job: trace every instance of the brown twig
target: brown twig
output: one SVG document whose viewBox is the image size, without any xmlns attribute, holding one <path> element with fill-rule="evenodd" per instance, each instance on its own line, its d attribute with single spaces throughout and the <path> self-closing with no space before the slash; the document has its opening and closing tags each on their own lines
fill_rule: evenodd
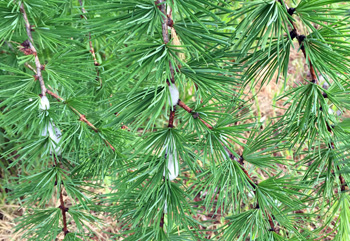
<svg viewBox="0 0 350 241">
<path fill-rule="evenodd" d="M 245 174 L 248 179 L 250 184 L 254 190 L 253 191 L 253 192 L 255 196 L 257 195 L 255 190 L 258 185 L 258 183 L 254 181 L 247 171 L 244 167 L 244 159 L 241 155 L 239 160 L 235 159 L 235 157 L 232 152 L 231 152 L 225 147 L 223 143 L 221 143 L 224 147 L 227 152 L 228 153 L 231 160 L 236 161 L 240 164 L 240 167 Z M 270 231 L 272 231 L 277 232 L 275 228 L 275 226 L 270 214 L 265 210 L 265 214 L 267 215 L 269 224 L 270 226 Z M 256 208 L 260 208 L 258 200 L 257 201 Z"/>
<path fill-rule="evenodd" d="M 56 99 L 60 102 L 64 102 L 64 99 L 59 96 L 51 91 L 49 90 L 47 90 L 47 93 Z"/>
<path fill-rule="evenodd" d="M 305 37 L 304 35 L 299 35 L 297 28 L 294 22 L 290 19 L 289 20 L 293 26 L 293 30 L 291 32 L 292 38 L 295 36 L 297 39 L 299 43 L 301 49 L 303 53 L 305 58 L 307 57 L 303 43 L 302 43 Z M 310 66 L 310 74 L 312 78 L 312 82 L 316 84 L 317 84 L 317 77 L 316 72 L 311 62 L 310 58 L 308 58 Z M 278 0 L 281 4 L 285 6 L 287 11 L 290 15 L 292 15 L 295 9 L 290 8 L 285 4 L 283 0 Z M 344 177 L 343 178 L 341 174 L 339 174 L 339 179 L 341 183 L 341 190 L 344 191 L 346 183 Z M 332 133 L 332 129 L 329 126 L 327 122 L 326 121 L 327 129 L 330 133 Z M 325 93 L 324 97 L 326 98 L 327 96 Z M 334 146 L 334 145 L 335 144 L 331 145 Z"/>
<path fill-rule="evenodd" d="M 347 184 L 346 183 L 345 179 L 344 178 L 341 174 L 339 174 L 339 178 L 341 185 L 341 190 L 342 192 L 346 190 L 345 188 Z M 338 169 L 339 171 L 339 166 Z"/>
<path fill-rule="evenodd" d="M 193 118 L 198 118 L 207 128 L 212 129 L 214 128 L 208 123 L 202 119 L 199 115 L 199 113 L 193 113 L 193 110 L 182 101 L 180 99 L 178 102 L 178 105 L 189 113 L 192 114 Z"/>
<path fill-rule="evenodd" d="M 62 232 L 63 230 L 65 237 L 69 232 L 67 226 L 67 221 L 66 212 L 68 212 L 68 208 L 66 208 L 64 204 L 63 193 L 63 188 L 61 183 L 60 188 L 60 204 L 59 208 L 61 209 L 63 221 L 63 227 Z"/>
<path fill-rule="evenodd" d="M 164 226 L 164 215 L 165 217 L 164 211 L 163 211 L 160 222 L 160 228 L 163 228 Z"/>
<path fill-rule="evenodd" d="M 160 11 L 163 13 L 162 20 L 162 32 L 163 40 L 164 44 L 167 44 L 169 42 L 168 25 L 167 15 L 166 11 L 166 7 L 167 5 L 165 4 L 166 0 L 160 0 L 158 1 L 160 5 L 159 6 Z"/>
<path fill-rule="evenodd" d="M 180 100 L 179 99 L 178 104 L 179 106 L 184 109 L 189 113 L 192 113 L 193 110 L 189 107 L 183 102 Z"/>
<path fill-rule="evenodd" d="M 300 48 L 302 51 L 305 58 L 306 59 L 307 57 L 303 41 L 304 41 L 305 37 L 304 35 L 300 35 L 297 28 L 296 24 L 289 18 L 289 22 L 292 24 L 293 28 L 291 32 L 290 31 L 291 37 L 292 39 L 296 38 L 298 41 Z M 316 72 L 310 59 L 310 57 L 308 57 L 308 60 L 310 68 L 310 74 L 312 79 L 311 82 L 313 83 L 317 83 L 317 77 Z M 293 8 L 289 8 L 285 3 L 283 0 L 278 0 L 283 7 L 284 5 L 286 9 L 289 14 L 291 15 L 294 13 L 295 9 Z"/>
<path fill-rule="evenodd" d="M 32 31 L 31 26 L 29 22 L 27 14 L 25 10 L 24 5 L 22 2 L 20 6 L 20 11 L 22 12 L 25 23 L 25 24 L 27 35 L 29 39 L 29 45 L 35 58 L 36 70 L 36 74 L 39 80 L 41 89 L 41 95 L 44 96 L 46 95 L 46 88 L 42 74 L 41 69 L 42 71 L 42 67 L 36 50 L 31 32 Z"/>
<path fill-rule="evenodd" d="M 158 0 L 160 1 L 156 1 L 155 4 L 160 4 L 158 7 L 162 13 L 163 14 L 162 19 L 162 32 L 163 40 L 164 44 L 168 44 L 169 42 L 168 20 L 168 17 L 166 11 L 167 5 L 165 4 L 166 0 Z M 174 124 L 175 114 L 176 109 L 174 106 L 173 109 L 170 110 L 170 114 L 169 118 L 168 127 L 172 128 L 174 127 L 173 122 Z M 171 75 L 171 77 L 170 79 L 173 84 L 175 84 L 175 74 L 174 69 L 172 65 L 171 61 L 169 61 L 169 67 Z M 167 79 L 168 86 L 170 84 Z"/>
<path fill-rule="evenodd" d="M 170 110 L 170 114 L 169 118 L 168 127 L 172 128 L 174 127 L 173 122 L 174 124 L 175 114 L 176 108 L 177 107 L 173 106 L 173 110 Z"/>
<path fill-rule="evenodd" d="M 67 221 L 66 212 L 68 212 L 68 208 L 65 207 L 65 205 L 63 197 L 63 186 L 62 182 L 59 186 L 60 192 L 60 204 L 59 208 L 61 209 L 62 215 L 63 226 L 62 231 L 64 232 L 64 236 L 65 236 L 69 233 L 67 225 Z M 54 157 L 55 166 L 57 167 L 58 164 L 57 161 L 56 157 Z M 55 185 L 58 185 L 58 178 L 56 174 L 56 178 Z"/>
<path fill-rule="evenodd" d="M 90 52 L 93 58 L 96 71 L 96 76 L 97 74 L 96 80 L 100 82 L 100 85 L 102 85 L 102 81 L 100 77 L 100 72 L 98 66 L 100 66 L 99 62 L 97 60 L 96 55 L 92 42 L 91 38 L 91 34 L 90 32 L 88 33 L 89 41 Z M 85 15 L 87 12 L 85 8 L 84 9 L 82 0 L 79 0 L 79 3 L 81 7 L 81 9 L 84 14 L 84 15 L 80 15 L 86 20 L 87 20 L 87 17 Z"/>
<path fill-rule="evenodd" d="M 87 120 L 86 116 L 82 114 L 77 110 L 74 108 L 70 106 L 69 106 L 72 110 L 73 112 L 79 116 L 79 120 L 86 123 L 89 126 L 93 129 L 96 133 L 99 132 L 99 129 L 92 124 L 89 120 Z M 47 93 L 53 97 L 60 102 L 64 102 L 64 99 L 56 94 L 49 90 L 47 90 Z M 114 151 L 115 151 L 115 148 L 105 139 L 103 139 L 108 146 Z"/>
</svg>

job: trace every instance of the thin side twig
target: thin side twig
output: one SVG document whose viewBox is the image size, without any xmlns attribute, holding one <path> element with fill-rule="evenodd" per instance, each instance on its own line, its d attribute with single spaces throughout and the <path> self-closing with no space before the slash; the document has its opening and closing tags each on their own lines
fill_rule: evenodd
<svg viewBox="0 0 350 241">
<path fill-rule="evenodd" d="M 87 120 L 86 116 L 82 114 L 77 110 L 74 108 L 70 106 L 69 106 L 72 111 L 79 116 L 79 120 L 86 123 L 89 126 L 93 129 L 96 133 L 99 132 L 99 129 L 92 124 L 89 120 Z M 60 102 L 64 102 L 64 99 L 56 94 L 49 90 L 47 90 L 47 93 L 53 97 Z M 115 148 L 105 139 L 103 139 L 106 144 L 114 151 L 115 151 Z"/>
<path fill-rule="evenodd" d="M 178 105 L 189 113 L 192 114 L 193 118 L 198 118 L 207 128 L 212 129 L 214 128 L 208 123 L 202 119 L 199 115 L 199 113 L 193 113 L 193 110 L 182 101 L 180 99 L 178 102 Z"/>
<path fill-rule="evenodd" d="M 62 231 L 64 232 L 64 236 L 65 236 L 69 233 L 67 225 L 67 221 L 66 212 L 68 212 L 68 208 L 65 207 L 65 205 L 63 197 L 63 185 L 64 184 L 60 183 L 60 195 L 59 200 L 60 198 L 60 204 L 59 208 L 61 209 L 63 222 L 63 226 Z M 57 161 L 56 157 L 54 157 L 55 166 L 57 167 L 58 164 Z M 58 183 L 58 177 L 56 174 L 56 179 L 55 184 L 57 187 Z"/>
<path fill-rule="evenodd" d="M 90 52 L 93 58 L 96 71 L 96 76 L 97 74 L 96 80 L 100 82 L 100 85 L 102 85 L 102 81 L 100 77 L 100 72 L 98 66 L 100 66 L 99 62 L 97 60 L 96 55 L 92 42 L 91 38 L 91 34 L 90 32 L 88 33 L 89 41 Z M 85 8 L 84 9 L 82 0 L 79 0 L 79 3 L 81 7 L 81 9 L 84 15 L 80 15 L 86 20 L 87 20 L 87 18 L 85 14 L 87 14 L 87 12 Z"/>
</svg>

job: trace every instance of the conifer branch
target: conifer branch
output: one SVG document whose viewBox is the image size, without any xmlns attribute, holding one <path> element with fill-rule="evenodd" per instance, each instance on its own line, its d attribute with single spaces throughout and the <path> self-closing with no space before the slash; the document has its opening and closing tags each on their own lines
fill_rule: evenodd
<svg viewBox="0 0 350 241">
<path fill-rule="evenodd" d="M 167 7 L 166 0 L 158 0 L 160 1 L 156 1 L 155 4 L 160 4 L 158 7 L 162 13 L 163 14 L 162 19 L 162 32 L 163 40 L 164 44 L 168 44 L 169 42 L 168 20 L 166 9 Z M 174 124 L 175 114 L 176 109 L 174 106 L 170 111 L 169 121 L 168 123 L 168 127 L 172 128 L 174 127 L 173 122 Z M 171 83 L 174 84 L 175 84 L 175 76 L 174 69 L 172 65 L 171 61 L 169 61 L 169 66 L 171 74 Z M 170 85 L 170 84 L 167 80 L 168 85 Z"/>
<path fill-rule="evenodd" d="M 167 15 L 166 10 L 166 6 L 167 6 L 165 2 L 167 1 L 165 0 L 160 0 L 155 2 L 157 3 L 155 4 L 159 4 L 158 8 L 159 8 L 163 15 L 162 18 L 162 32 L 163 40 L 164 44 L 167 44 L 169 42 L 168 25 Z"/>
<path fill-rule="evenodd" d="M 93 129 L 96 133 L 99 132 L 98 128 L 94 126 L 91 122 L 87 120 L 85 115 L 82 114 L 73 107 L 69 105 L 69 107 L 73 112 L 79 116 L 79 120 L 84 122 Z M 50 89 L 46 89 L 46 93 L 50 95 L 60 102 L 65 102 L 65 100 L 63 98 L 49 90 Z M 115 149 L 105 138 L 104 141 L 114 152 L 115 150 Z M 25 64 L 25 66 L 32 70 L 32 71 L 36 73 L 34 69 L 32 67 L 31 69 L 29 64 Z"/>
<path fill-rule="evenodd" d="M 89 120 L 87 120 L 86 116 L 82 114 L 77 110 L 71 106 L 69 106 L 72 111 L 79 116 L 79 120 L 86 123 L 89 126 L 93 129 L 96 133 L 99 132 L 99 129 L 92 124 Z M 47 93 L 53 97 L 60 102 L 65 102 L 64 99 L 56 94 L 49 90 L 47 90 Z M 105 139 L 103 139 L 108 146 L 114 151 L 115 151 L 115 148 Z"/>
<path fill-rule="evenodd" d="M 162 31 L 163 41 L 165 45 L 169 42 L 168 28 L 166 16 L 166 5 L 165 1 L 167 0 L 158 0 L 160 1 L 156 1 L 155 4 L 160 4 L 159 9 L 165 16 L 162 16 Z M 173 105 L 173 107 L 170 111 L 169 121 L 168 123 L 168 127 L 173 128 L 174 126 L 173 124 L 175 116 L 175 108 Z M 165 213 L 163 208 L 160 221 L 159 226 L 162 230 L 164 227 L 164 221 Z M 168 80 L 166 81 L 168 85 L 169 87 L 170 85 L 170 84 Z M 169 60 L 169 66 L 171 66 L 171 62 Z M 164 177 L 163 179 L 163 183 L 165 181 Z M 172 83 L 174 83 L 172 78 Z"/>
<path fill-rule="evenodd" d="M 37 55 L 37 52 L 35 48 L 31 32 L 31 26 L 28 20 L 28 17 L 25 10 L 23 3 L 21 3 L 20 7 L 20 11 L 22 12 L 25 22 L 26 29 L 29 40 L 29 44 L 33 54 L 35 57 L 36 71 L 36 75 L 38 78 L 40 83 L 41 89 L 41 96 L 45 96 L 47 92 L 49 94 L 59 101 L 60 101 L 64 102 L 63 98 L 62 98 L 56 94 L 47 89 L 44 82 L 41 70 L 42 70 L 42 66 L 39 59 Z M 87 120 L 85 116 L 80 113 L 74 108 L 70 106 L 70 107 L 73 111 L 75 113 L 79 116 L 79 120 L 84 122 L 92 128 L 95 132 L 99 131 L 92 123 Z M 109 147 L 115 152 L 115 148 L 106 140 L 104 140 Z M 34 71 L 34 70 L 30 65 L 26 65 L 26 66 Z"/>
<path fill-rule="evenodd" d="M 42 70 L 42 66 L 38 57 L 36 47 L 35 49 L 33 38 L 31 32 L 31 26 L 29 22 L 27 14 L 25 10 L 24 5 L 22 2 L 20 6 L 20 11 L 22 12 L 25 23 L 25 24 L 27 35 L 29 39 L 29 45 L 35 58 L 36 70 L 36 72 L 28 63 L 26 66 L 36 73 L 36 76 L 39 80 L 40 85 L 41 89 L 41 96 L 45 96 L 48 91 L 48 90 L 45 85 L 41 70 Z M 62 190 L 62 186 L 60 184 L 60 204 L 59 208 L 60 208 L 62 212 L 63 224 L 63 229 L 64 235 L 65 237 L 68 233 L 66 213 L 69 210 L 65 207 L 64 203 Z M 55 157 L 55 163 L 57 167 L 57 162 Z M 57 182 L 57 175 L 56 177 L 56 184 Z"/>
<path fill-rule="evenodd" d="M 294 23 L 292 19 L 289 18 L 289 22 L 292 24 L 293 28 L 290 33 L 292 40 L 295 38 L 298 40 L 299 46 L 303 53 L 305 60 L 307 57 L 303 41 L 304 41 L 305 37 L 304 35 L 299 34 L 296 24 Z M 308 57 L 309 66 L 310 70 L 310 74 L 312 79 L 311 82 L 313 83 L 317 83 L 317 77 L 316 72 L 310 59 L 310 57 Z M 284 6 L 289 14 L 290 15 L 292 16 L 295 10 L 294 8 L 289 8 L 285 3 L 283 0 L 278 0 L 282 6 Z"/>
<path fill-rule="evenodd" d="M 35 49 L 33 38 L 31 32 L 32 31 L 31 26 L 29 22 L 27 14 L 25 10 L 24 5 L 22 2 L 20 6 L 20 11 L 22 12 L 25 23 L 25 24 L 27 35 L 29 39 L 29 45 L 33 55 L 34 55 L 35 59 L 36 69 L 36 74 L 39 80 L 41 89 L 41 95 L 44 96 L 46 95 L 46 88 L 42 74 L 41 69 L 42 71 L 42 67 L 37 53 L 36 47 Z"/>
<path fill-rule="evenodd" d="M 28 41 L 33 54 L 35 57 L 36 70 L 28 64 L 25 64 L 25 66 L 32 70 L 36 75 L 35 77 L 39 79 L 40 84 L 41 88 L 41 96 L 46 96 L 46 92 L 47 93 L 56 99 L 61 102 L 64 102 L 64 99 L 46 88 L 41 71 L 43 68 L 37 55 L 37 52 L 33 44 L 34 44 L 33 39 L 31 33 L 31 27 L 29 23 L 28 19 L 23 3 L 21 3 L 20 10 L 22 13 L 25 20 L 25 24 L 28 37 L 30 41 Z M 79 120 L 84 122 L 92 128 L 95 132 L 99 131 L 92 123 L 87 120 L 85 116 L 80 113 L 74 108 L 70 106 L 69 106 L 73 111 L 75 113 L 80 117 Z M 114 151 L 115 151 L 115 149 L 108 141 L 104 139 L 105 143 Z"/>
<path fill-rule="evenodd" d="M 291 32 L 291 36 L 293 40 L 294 36 L 298 40 L 300 48 L 301 49 L 303 53 L 305 58 L 306 58 L 306 54 L 305 49 L 303 43 L 302 43 L 305 37 L 304 35 L 300 35 L 294 22 L 290 19 L 289 20 L 293 26 L 293 30 Z M 308 58 L 310 66 L 310 73 L 312 78 L 312 82 L 316 84 L 317 84 L 317 76 L 314 68 L 311 62 L 310 58 Z M 277 0 L 283 5 L 284 5 L 288 13 L 291 15 L 294 13 L 295 9 L 293 8 L 289 8 L 285 3 L 283 0 Z M 339 174 L 339 179 L 341 183 L 341 190 L 344 191 L 345 189 L 346 183 L 344 177 L 343 178 L 341 174 Z M 332 129 L 330 128 L 328 123 L 326 121 L 327 130 L 331 133 L 332 133 Z M 324 93 L 323 97 L 324 96 L 326 99 L 327 95 Z M 332 143 L 331 145 L 333 149 L 334 148 L 334 144 Z"/>
<path fill-rule="evenodd" d="M 189 113 L 192 114 L 193 118 L 199 118 L 209 129 L 213 129 L 213 127 L 209 124 L 200 118 L 198 113 L 193 113 L 193 110 L 183 102 L 180 99 L 178 102 L 178 105 L 184 109 Z M 250 183 L 255 190 L 256 185 L 257 185 L 249 174 L 247 170 L 243 167 L 243 157 L 241 156 L 240 160 L 237 162 L 239 163 L 242 170 L 250 181 Z M 228 152 L 230 159 L 236 161 L 234 155 L 222 144 L 227 152 Z"/>
<path fill-rule="evenodd" d="M 252 177 L 250 176 L 248 172 L 244 167 L 244 161 L 243 156 L 240 156 L 240 159 L 238 160 L 237 161 L 232 152 L 230 152 L 225 146 L 225 149 L 228 153 L 230 158 L 232 161 L 236 161 L 240 164 L 240 167 L 245 174 L 248 179 L 250 184 L 254 190 L 253 191 L 253 192 L 256 197 L 256 192 L 255 190 L 258 185 L 258 183 L 253 181 Z M 271 229 L 269 230 L 272 231 L 273 231 L 277 233 L 275 227 L 275 226 L 270 214 L 265 210 L 265 214 L 267 215 L 269 224 Z M 259 208 L 259 203 L 257 199 L 256 209 L 257 208 Z"/>
<path fill-rule="evenodd" d="M 60 198 L 60 204 L 59 208 L 61 209 L 63 222 L 63 226 L 62 231 L 64 232 L 64 236 L 65 236 L 69 233 L 67 225 L 67 221 L 66 212 L 68 212 L 68 208 L 65 207 L 63 196 L 63 183 L 61 183 L 60 186 L 60 195 L 59 200 Z M 58 164 L 57 161 L 56 157 L 54 157 L 55 166 L 57 167 Z M 58 177 L 56 173 L 56 178 L 55 185 L 59 184 L 58 183 Z"/>
<path fill-rule="evenodd" d="M 208 123 L 201 118 L 200 119 L 199 113 L 195 112 L 194 114 L 193 111 L 193 110 L 182 101 L 180 99 L 178 102 L 178 105 L 189 113 L 193 115 L 191 116 L 195 119 L 198 118 L 204 125 L 210 129 L 213 129 L 213 127 Z"/>
<path fill-rule="evenodd" d="M 88 33 L 89 41 L 90 52 L 93 58 L 95 67 L 96 69 L 96 73 L 97 75 L 96 80 L 100 82 L 100 86 L 102 86 L 102 81 L 100 77 L 100 72 L 98 66 L 100 66 L 100 65 L 97 60 L 94 48 L 92 42 L 91 38 L 91 34 L 90 32 Z M 87 12 L 85 8 L 84 9 L 82 0 L 79 0 L 79 3 L 81 7 L 81 9 L 84 14 L 85 15 L 81 15 L 86 21 L 87 19 L 87 18 L 85 14 L 87 14 Z"/>
<path fill-rule="evenodd" d="M 65 207 L 64 202 L 63 196 L 63 192 L 62 183 L 60 186 L 60 204 L 59 208 L 61 209 L 63 220 L 63 227 L 62 232 L 63 230 L 65 237 L 69 232 L 67 226 L 67 221 L 66 212 L 68 212 L 68 208 Z"/>
<path fill-rule="evenodd" d="M 199 118 L 202 122 L 204 124 L 210 129 L 214 128 L 213 127 L 200 118 L 198 113 L 193 113 L 193 110 L 183 102 L 180 99 L 178 102 L 178 105 L 184 109 L 189 113 L 192 114 L 193 118 Z M 241 156 L 239 161 L 238 162 L 240 165 L 240 167 L 245 174 L 248 179 L 251 186 L 252 186 L 254 190 L 258 184 L 259 183 L 255 183 L 251 176 L 249 175 L 248 171 L 244 168 L 243 163 L 243 157 Z M 271 217 L 267 212 L 265 209 L 266 214 L 268 217 L 268 221 L 270 225 L 271 229 L 269 230 L 276 232 L 275 226 Z M 236 161 L 236 160 L 233 154 L 225 147 L 223 143 L 220 144 L 223 145 L 225 149 L 228 153 L 231 160 Z M 258 199 L 256 207 L 258 208 L 259 206 Z M 255 193 L 257 192 L 253 191 L 255 195 L 257 194 Z"/>
</svg>

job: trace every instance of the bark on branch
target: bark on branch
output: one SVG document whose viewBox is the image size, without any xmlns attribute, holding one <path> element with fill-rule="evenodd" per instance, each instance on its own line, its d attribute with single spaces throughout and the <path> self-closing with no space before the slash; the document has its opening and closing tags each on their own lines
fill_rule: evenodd
<svg viewBox="0 0 350 241">
<path fill-rule="evenodd" d="M 305 60 L 307 57 L 303 41 L 304 41 L 305 37 L 304 35 L 299 34 L 296 24 L 289 17 L 289 22 L 292 24 L 293 28 L 290 33 L 292 39 L 296 38 L 298 40 L 299 46 L 303 53 Z M 311 61 L 309 57 L 308 56 L 308 60 L 310 68 L 310 74 L 312 79 L 311 82 L 317 84 L 317 77 L 316 72 Z M 283 0 L 279 0 L 280 4 L 286 8 L 287 12 L 291 15 L 294 13 L 295 9 L 293 8 L 289 8 L 285 3 Z"/>
<path fill-rule="evenodd" d="M 52 96 L 59 101 L 65 101 L 61 97 L 47 89 L 45 85 L 41 70 L 42 71 L 43 68 L 37 55 L 37 51 L 34 45 L 34 43 L 31 32 L 31 26 L 29 22 L 27 14 L 25 10 L 24 5 L 22 2 L 20 6 L 20 11 L 22 12 L 25 23 L 25 24 L 27 35 L 29 39 L 29 45 L 35 58 L 36 70 L 36 75 L 40 83 L 41 90 L 41 94 L 42 96 L 46 96 L 46 92 Z M 98 132 L 98 128 L 95 127 L 92 123 L 87 120 L 85 116 L 78 112 L 75 108 L 71 107 L 70 108 L 80 117 L 79 119 L 87 124 L 96 132 Z M 105 143 L 114 151 L 115 151 L 115 149 L 108 141 L 104 139 Z M 32 70 L 35 72 L 33 68 Z"/>
<path fill-rule="evenodd" d="M 91 39 L 91 34 L 90 32 L 88 33 L 89 41 L 90 52 L 93 58 L 95 67 L 96 69 L 96 73 L 97 75 L 96 80 L 100 82 L 100 86 L 102 86 L 102 81 L 100 77 L 100 74 L 98 66 L 100 65 L 97 60 L 95 52 Z M 79 3 L 81 7 L 81 9 L 84 15 L 80 15 L 86 20 L 87 20 L 87 18 L 85 14 L 87 14 L 87 12 L 85 8 L 84 9 L 82 0 L 79 0 Z"/>
<path fill-rule="evenodd" d="M 182 101 L 180 99 L 178 102 L 178 105 L 189 113 L 192 114 L 193 118 L 198 118 L 207 128 L 212 129 L 214 128 L 208 123 L 202 119 L 201 118 L 197 112 L 195 113 L 193 113 L 193 110 Z"/>
<path fill-rule="evenodd" d="M 86 123 L 89 126 L 96 132 L 99 132 L 99 129 L 92 124 L 89 120 L 87 120 L 86 116 L 82 114 L 77 110 L 74 108 L 70 106 L 69 106 L 72 111 L 77 115 L 79 116 L 79 120 Z M 47 93 L 53 97 L 60 102 L 64 102 L 64 99 L 56 94 L 49 90 L 47 90 Z M 114 151 L 115 151 L 115 148 L 105 139 L 103 139 L 106 144 Z"/>
<path fill-rule="evenodd" d="M 62 217 L 63 226 L 62 231 L 64 232 L 64 236 L 65 236 L 69 233 L 67 225 L 67 221 L 66 212 L 68 212 L 68 208 L 65 207 L 65 205 L 63 197 L 63 184 L 62 182 L 59 186 L 60 193 L 59 197 L 60 201 L 60 205 L 61 206 L 57 207 L 61 209 Z M 58 165 L 56 157 L 54 157 L 55 166 L 57 167 Z M 58 185 L 58 177 L 56 173 L 56 178 L 55 185 Z"/>
<path fill-rule="evenodd" d="M 304 46 L 303 41 L 305 37 L 304 35 L 300 35 L 294 22 L 290 19 L 289 20 L 293 27 L 293 29 L 291 32 L 292 39 L 294 37 L 296 37 L 299 43 L 301 49 L 304 55 L 305 59 L 307 58 Z M 311 62 L 310 58 L 308 58 L 310 66 L 310 74 L 312 78 L 312 82 L 316 84 L 318 83 L 317 78 L 316 72 Z M 345 191 L 346 183 L 345 179 L 344 178 L 340 173 L 339 176 L 339 180 L 341 184 L 341 191 Z M 293 8 L 289 8 L 285 3 L 283 0 L 278 0 L 281 4 L 281 5 L 285 6 L 286 9 L 289 14 L 291 15 L 294 13 L 295 9 Z M 330 133 L 332 133 L 332 129 L 329 126 L 327 122 L 326 121 L 327 129 Z M 331 148 L 334 148 L 334 144 L 332 142 L 331 144 Z M 328 95 L 324 95 L 325 99 L 327 96 Z M 339 171 L 339 166 L 338 169 Z"/>
<path fill-rule="evenodd" d="M 41 95 L 44 96 L 46 95 L 46 88 L 42 74 L 42 68 L 37 52 L 36 47 L 35 49 L 33 38 L 31 32 L 31 26 L 29 22 L 27 14 L 25 10 L 24 5 L 22 2 L 20 6 L 20 11 L 22 12 L 25 23 L 26 30 L 29 41 L 30 49 L 32 50 L 32 54 L 33 54 L 35 58 L 36 70 L 36 74 L 40 83 L 41 91 Z"/>
</svg>

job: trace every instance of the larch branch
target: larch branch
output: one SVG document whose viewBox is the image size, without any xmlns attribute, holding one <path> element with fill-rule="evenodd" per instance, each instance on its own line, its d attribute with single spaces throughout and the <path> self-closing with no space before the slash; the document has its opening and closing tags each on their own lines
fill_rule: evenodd
<svg viewBox="0 0 350 241">
<path fill-rule="evenodd" d="M 67 221 L 66 212 L 68 212 L 68 208 L 65 207 L 63 196 L 63 187 L 61 183 L 60 188 L 60 204 L 59 208 L 61 209 L 63 220 L 63 227 L 62 232 L 63 230 L 65 237 L 69 232 L 67 226 Z"/>
<path fill-rule="evenodd" d="M 61 209 L 62 217 L 63 226 L 62 231 L 64 232 L 64 236 L 65 236 L 69 233 L 67 225 L 67 221 L 66 212 L 68 212 L 68 208 L 65 207 L 65 205 L 63 197 L 63 185 L 61 182 L 59 186 L 60 192 L 59 198 L 60 200 L 60 204 L 59 208 Z M 56 157 L 54 157 L 55 166 L 57 167 L 58 165 Z M 58 176 L 56 173 L 56 178 L 55 185 L 58 185 Z"/>
<path fill-rule="evenodd" d="M 36 74 L 39 80 L 41 89 L 41 95 L 44 96 L 46 95 L 46 88 L 42 74 L 41 69 L 42 71 L 42 67 L 37 53 L 36 47 L 35 49 L 33 38 L 31 32 L 31 26 L 29 22 L 27 14 L 25 10 L 24 5 L 22 2 L 20 6 L 20 11 L 22 12 L 25 23 L 26 30 L 29 41 L 30 49 L 32 50 L 32 54 L 33 54 L 35 58 L 36 70 Z"/>
<path fill-rule="evenodd" d="M 296 38 L 297 39 L 301 50 L 302 50 L 305 60 L 307 57 L 303 41 L 305 38 L 305 36 L 299 34 L 296 24 L 289 18 L 289 22 L 292 24 L 293 28 L 291 32 L 290 32 L 292 40 L 294 38 Z M 309 57 L 308 56 L 308 60 L 310 68 L 310 73 L 312 80 L 311 82 L 316 83 L 317 83 L 317 77 L 316 72 L 312 63 Z M 294 13 L 295 9 L 289 8 L 285 3 L 283 0 L 278 0 L 283 7 L 284 5 L 286 9 L 289 14 L 291 15 Z"/>
<path fill-rule="evenodd" d="M 93 58 L 95 67 L 96 69 L 96 76 L 97 74 L 96 80 L 100 82 L 100 85 L 102 85 L 102 81 L 100 77 L 100 72 L 98 66 L 100 65 L 98 61 L 97 60 L 96 55 L 92 42 L 91 38 L 91 34 L 90 32 L 88 33 L 89 41 L 90 52 Z M 87 14 L 87 12 L 85 8 L 84 9 L 82 0 L 79 0 L 79 3 L 81 7 L 81 9 L 84 15 L 80 15 L 86 20 L 87 20 L 87 18 L 85 14 Z"/>
<path fill-rule="evenodd" d="M 86 123 L 89 126 L 96 132 L 99 132 L 99 129 L 92 124 L 89 120 L 87 120 L 86 116 L 82 114 L 77 110 L 74 108 L 70 106 L 69 106 L 72 111 L 79 116 L 79 120 Z M 49 90 L 47 90 L 47 93 L 53 97 L 60 102 L 64 102 L 64 99 L 56 94 Z M 115 148 L 105 139 L 103 139 L 106 144 L 114 151 L 115 151 Z"/>
<path fill-rule="evenodd" d="M 167 12 L 166 8 L 167 8 L 166 0 L 160 0 L 155 2 L 157 3 L 155 4 L 160 4 L 158 7 L 159 9 L 162 13 L 163 14 L 162 19 L 162 33 L 164 45 L 169 43 L 169 39 L 168 22 Z M 174 127 L 173 122 L 174 124 L 175 114 L 176 109 L 174 106 L 173 109 L 170 110 L 170 114 L 169 118 L 168 127 L 172 128 Z M 172 83 L 175 84 L 175 76 L 174 69 L 172 65 L 171 61 L 169 61 L 169 67 L 171 74 L 171 78 L 170 78 Z M 167 81 L 168 85 L 170 85 L 169 81 L 168 83 Z"/>
<path fill-rule="evenodd" d="M 305 58 L 307 57 L 303 43 L 302 43 L 305 36 L 299 34 L 296 26 L 294 22 L 290 19 L 289 20 L 293 26 L 293 30 L 291 31 L 291 35 L 296 37 L 299 43 L 301 49 Z M 312 82 L 316 84 L 317 84 L 317 77 L 316 72 L 311 62 L 310 58 L 308 58 L 310 66 L 310 74 L 312 78 Z M 341 185 L 341 191 L 345 191 L 346 182 L 344 178 L 341 174 L 339 174 L 339 178 Z M 283 0 L 277 0 L 283 5 L 284 5 L 287 11 L 291 16 L 295 10 L 296 9 L 289 8 L 285 3 Z M 326 121 L 327 128 L 330 133 L 332 133 L 332 129 L 329 126 L 327 122 Z M 334 148 L 334 144 L 332 142 L 331 144 L 332 148 Z M 339 171 L 339 166 L 338 169 Z"/>
<path fill-rule="evenodd" d="M 178 105 L 189 113 L 192 114 L 193 118 L 198 118 L 207 128 L 212 129 L 214 128 L 208 123 L 202 119 L 199 115 L 199 113 L 193 113 L 193 110 L 182 101 L 180 99 L 178 102 Z"/>
</svg>

